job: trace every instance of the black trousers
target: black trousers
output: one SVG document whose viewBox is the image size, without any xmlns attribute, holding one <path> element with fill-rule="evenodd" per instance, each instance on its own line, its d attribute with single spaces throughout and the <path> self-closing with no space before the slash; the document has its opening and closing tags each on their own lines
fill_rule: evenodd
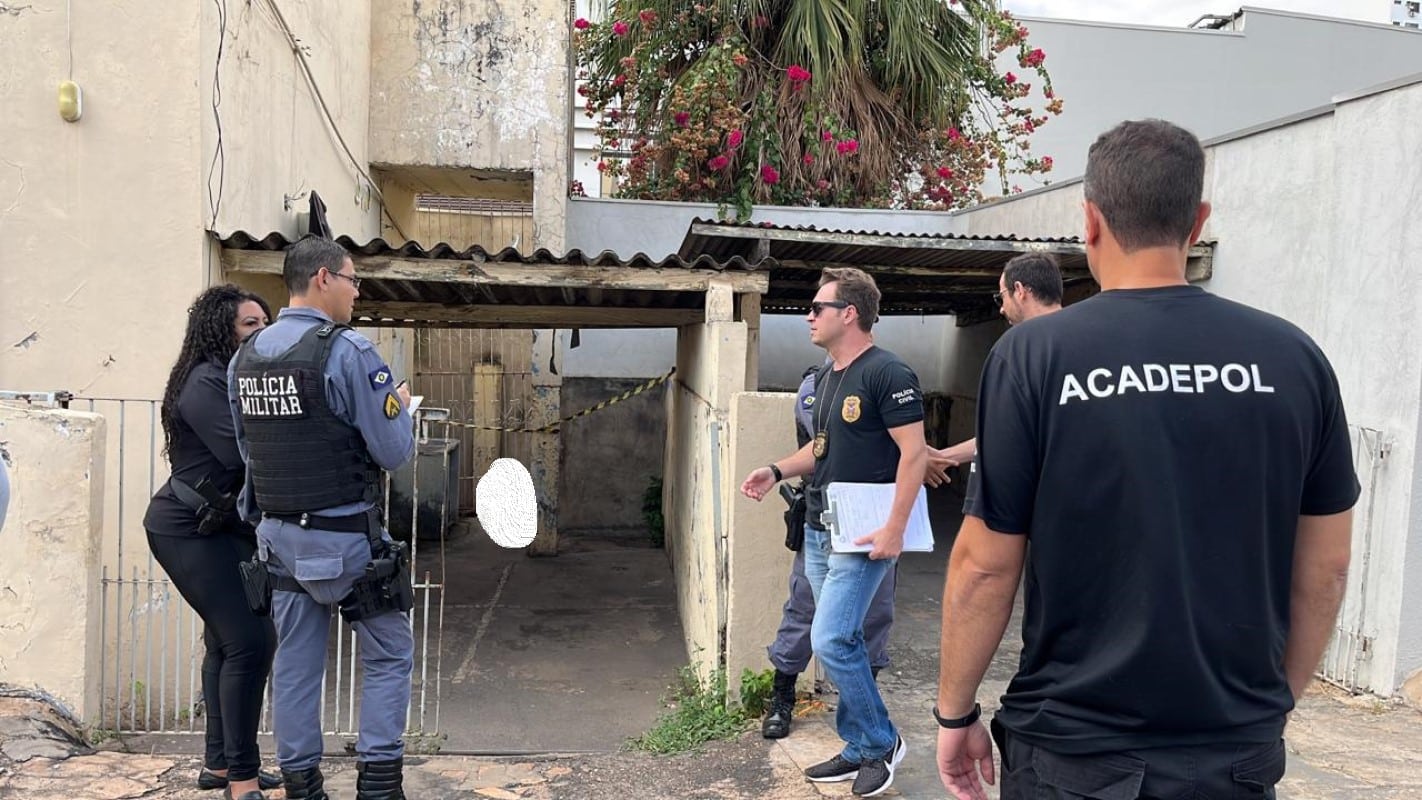
<svg viewBox="0 0 1422 800">
<path fill-rule="evenodd" d="M 206 708 L 205 767 L 215 770 L 227 769 L 230 781 L 251 780 L 258 776 L 260 761 L 257 738 L 263 695 L 277 644 L 272 620 L 255 616 L 248 608 L 237 564 L 252 557 L 256 544 L 251 538 L 225 533 L 202 536 L 165 536 L 148 532 L 148 542 L 154 555 L 185 600 L 204 621 L 205 656 L 202 669 L 203 695 Z"/>
<path fill-rule="evenodd" d="M 1183 798 L 1198 800 L 1275 799 L 1275 785 L 1284 775 L 1286 758 L 1283 740 L 1262 744 L 1218 744 L 1137 750 L 1093 755 L 1064 755 L 1033 746 L 1013 736 L 994 720 L 991 727 L 1002 761 L 1000 800 L 1176 800 Z"/>
</svg>

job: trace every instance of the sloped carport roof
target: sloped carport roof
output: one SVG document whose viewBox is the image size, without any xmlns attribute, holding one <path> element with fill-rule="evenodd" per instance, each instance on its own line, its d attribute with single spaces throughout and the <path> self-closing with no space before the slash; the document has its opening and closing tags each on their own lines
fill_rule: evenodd
<svg viewBox="0 0 1422 800">
<path fill-rule="evenodd" d="M 560 256 L 542 248 L 526 255 L 510 247 L 493 253 L 476 246 L 458 251 L 444 243 L 426 249 L 414 241 L 397 247 L 378 238 L 362 244 L 344 235 L 335 240 L 350 252 L 363 282 L 355 316 L 360 325 L 398 327 L 417 325 L 494 328 L 568 328 L 671 327 L 704 321 L 707 290 L 715 283 L 728 285 L 735 294 L 761 294 L 768 288 L 770 260 L 751 264 L 738 255 L 719 260 L 708 255 L 686 259 L 673 255 L 658 261 L 640 253 L 624 260 L 608 250 L 597 255 L 574 250 Z M 257 237 L 240 230 L 219 239 L 223 269 L 229 273 L 281 275 L 284 249 L 294 242 L 279 232 Z"/>
<path fill-rule="evenodd" d="M 1047 252 L 1058 258 L 1069 295 L 1085 293 L 1093 283 L 1087 266 L 1084 243 L 1078 238 L 1020 238 L 1013 236 L 968 236 L 941 234 L 911 234 L 821 229 L 813 226 L 780 226 L 758 223 L 732 223 L 697 219 L 691 223 L 678 254 L 681 258 L 741 259 L 769 264 L 770 286 L 760 305 L 764 313 L 802 313 L 816 290 L 819 272 L 826 267 L 853 266 L 871 273 L 883 294 L 880 315 L 955 314 L 961 326 L 997 317 L 991 298 L 1004 265 L 1013 257 L 1026 252 Z M 1190 280 L 1202 280 L 1210 276 L 1213 244 L 1203 243 L 1192 247 L 1187 273 Z"/>
</svg>

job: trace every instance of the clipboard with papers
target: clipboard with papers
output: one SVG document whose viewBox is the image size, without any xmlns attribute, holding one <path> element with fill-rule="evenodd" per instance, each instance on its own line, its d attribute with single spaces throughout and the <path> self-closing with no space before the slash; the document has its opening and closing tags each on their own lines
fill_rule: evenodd
<svg viewBox="0 0 1422 800">
<path fill-rule="evenodd" d="M 836 552 L 868 552 L 873 548 L 869 544 L 855 545 L 854 540 L 868 535 L 883 526 L 889 517 L 895 497 L 896 483 L 866 483 L 832 482 L 825 489 L 825 509 L 821 515 L 821 523 L 830 531 L 832 549 Z M 933 552 L 934 540 L 927 508 L 926 488 L 920 486 L 905 529 L 903 552 Z"/>
</svg>

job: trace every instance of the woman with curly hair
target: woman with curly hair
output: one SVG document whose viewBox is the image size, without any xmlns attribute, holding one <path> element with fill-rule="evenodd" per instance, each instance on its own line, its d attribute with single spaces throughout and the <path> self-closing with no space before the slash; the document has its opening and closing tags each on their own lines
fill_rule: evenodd
<svg viewBox="0 0 1422 800">
<path fill-rule="evenodd" d="M 254 529 L 239 518 L 233 506 L 245 476 L 228 399 L 227 366 L 242 340 L 269 323 L 271 310 L 260 297 L 234 285 L 220 285 L 202 292 L 190 307 L 182 349 L 170 373 L 161 407 L 166 452 L 172 475 L 151 500 L 144 521 L 150 549 L 182 596 L 204 621 L 206 653 L 202 673 L 206 720 L 206 755 L 197 786 L 206 789 L 223 788 L 225 799 L 262 800 L 262 791 L 280 786 L 280 776 L 261 772 L 257 735 L 264 691 L 277 641 L 271 619 L 255 616 L 247 605 L 238 567 L 256 548 Z"/>
</svg>

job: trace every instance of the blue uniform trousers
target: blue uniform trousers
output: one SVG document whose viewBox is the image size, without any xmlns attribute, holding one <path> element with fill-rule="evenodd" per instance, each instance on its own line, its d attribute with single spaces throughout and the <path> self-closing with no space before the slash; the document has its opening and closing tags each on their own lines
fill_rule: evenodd
<svg viewBox="0 0 1422 800">
<path fill-rule="evenodd" d="M 293 577 L 307 592 L 274 591 L 272 609 L 278 640 L 273 669 L 273 721 L 278 763 L 284 770 L 299 771 L 318 765 L 322 756 L 321 691 L 326 665 L 331 617 L 341 599 L 347 596 L 371 559 L 369 542 L 363 533 L 318 531 L 266 517 L 258 527 L 258 540 L 272 575 Z M 384 761 L 402 757 L 413 666 L 413 637 L 408 613 L 389 612 L 354 623 L 362 669 L 359 733 L 355 747 L 359 761 Z"/>
</svg>

